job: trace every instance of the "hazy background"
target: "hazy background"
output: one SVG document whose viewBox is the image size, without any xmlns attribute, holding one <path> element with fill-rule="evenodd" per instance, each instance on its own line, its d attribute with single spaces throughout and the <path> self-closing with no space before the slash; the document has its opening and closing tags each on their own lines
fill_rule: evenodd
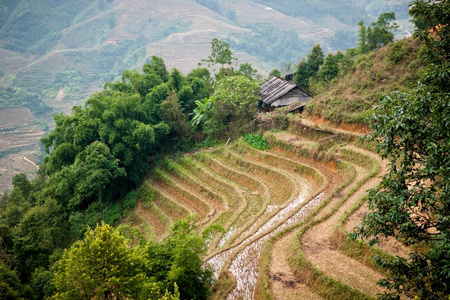
<svg viewBox="0 0 450 300">
<path fill-rule="evenodd" d="M 412 30 L 412 26 L 408 21 L 408 0 L 252 0 L 75 0 L 0 0 L 0 193 L 11 186 L 11 178 L 18 173 L 34 174 L 43 155 L 39 142 L 40 137 L 53 128 L 53 114 L 59 112 L 70 113 L 71 106 L 81 104 L 88 95 L 100 89 L 104 82 L 114 80 L 126 69 L 139 69 L 153 54 L 162 57 L 169 69 L 176 68 L 185 73 L 198 66 L 199 62 L 210 54 L 210 40 L 216 38 L 227 41 L 240 62 L 249 62 L 265 77 L 274 66 L 284 72 L 288 63 L 295 65 L 309 53 L 313 44 L 320 43 L 325 52 L 341 50 L 357 45 L 357 23 L 363 19 L 367 25 L 374 21 L 380 13 L 394 11 L 399 25 L 398 37 L 408 36 Z"/>
</svg>

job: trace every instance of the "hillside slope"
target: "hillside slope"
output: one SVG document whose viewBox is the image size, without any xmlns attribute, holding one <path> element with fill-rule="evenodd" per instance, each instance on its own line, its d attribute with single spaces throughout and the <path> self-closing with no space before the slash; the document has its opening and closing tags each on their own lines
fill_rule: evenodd
<svg viewBox="0 0 450 300">
<path fill-rule="evenodd" d="M 353 65 L 346 74 L 335 79 L 321 92 L 308 102 L 306 112 L 312 117 L 322 118 L 337 123 L 345 122 L 348 123 L 365 123 L 367 117 L 371 115 L 374 106 L 378 104 L 384 95 L 397 91 L 402 92 L 408 91 L 416 82 L 423 66 L 423 62 L 419 58 L 419 52 L 420 46 L 418 42 L 411 38 L 401 40 L 365 55 L 355 58 Z"/>
</svg>

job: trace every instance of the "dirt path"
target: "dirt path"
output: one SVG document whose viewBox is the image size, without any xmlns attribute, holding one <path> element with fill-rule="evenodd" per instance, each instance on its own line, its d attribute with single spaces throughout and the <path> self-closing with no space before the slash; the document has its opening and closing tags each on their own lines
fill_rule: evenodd
<svg viewBox="0 0 450 300">
<path fill-rule="evenodd" d="M 56 98 L 57 101 L 62 101 L 64 99 L 65 95 L 65 90 L 66 89 L 62 88 L 58 91 Z"/>
<path fill-rule="evenodd" d="M 297 231 L 293 231 L 276 241 L 271 250 L 272 259 L 270 265 L 270 271 L 271 293 L 275 299 L 297 299 L 314 300 L 323 299 L 323 298 L 311 291 L 309 287 L 300 279 L 294 275 L 289 265 L 287 254 L 291 252 L 292 246 L 293 243 L 297 242 Z"/>
<path fill-rule="evenodd" d="M 34 162 L 29 159 L 25 156 L 23 158 L 25 161 L 29 163 L 35 167 L 37 168 L 35 169 L 39 169 L 39 166 Z"/>
<path fill-rule="evenodd" d="M 301 123 L 314 128 L 318 128 L 322 130 L 326 130 L 332 132 L 337 133 L 354 134 L 352 135 L 364 136 L 367 132 L 368 134 L 368 129 L 366 128 L 360 128 L 354 127 L 350 128 L 353 130 L 348 130 L 334 126 L 329 126 L 332 124 L 326 124 L 325 125 L 326 121 L 318 122 L 315 120 L 314 120 L 307 117 L 301 119 Z"/>
</svg>

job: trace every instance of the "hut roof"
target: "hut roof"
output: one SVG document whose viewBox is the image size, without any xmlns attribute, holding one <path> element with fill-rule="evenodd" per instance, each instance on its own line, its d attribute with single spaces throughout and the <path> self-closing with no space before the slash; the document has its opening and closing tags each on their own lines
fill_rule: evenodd
<svg viewBox="0 0 450 300">
<path fill-rule="evenodd" d="M 261 99 L 264 103 L 269 104 L 273 103 L 273 102 L 293 89 L 297 88 L 301 90 L 306 94 L 311 97 L 308 93 L 297 86 L 287 81 L 281 79 L 277 77 L 273 77 L 268 80 L 260 84 L 261 91 L 260 94 Z"/>
</svg>

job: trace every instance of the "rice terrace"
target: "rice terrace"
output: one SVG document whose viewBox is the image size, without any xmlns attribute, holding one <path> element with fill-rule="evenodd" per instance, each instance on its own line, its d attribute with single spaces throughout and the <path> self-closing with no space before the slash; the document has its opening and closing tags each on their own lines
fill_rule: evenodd
<svg viewBox="0 0 450 300">
<path fill-rule="evenodd" d="M 226 145 L 166 159 L 164 164 L 138 189 L 138 205 L 128 218 L 143 231 L 150 231 L 156 236 L 164 236 L 173 222 L 190 214 L 197 215 L 197 223 L 202 229 L 213 223 L 220 224 L 226 230 L 210 240 L 206 261 L 213 268 L 220 294 L 214 296 L 218 299 L 261 299 L 265 297 L 274 297 L 278 299 L 296 299 L 309 295 L 313 298 L 326 297 L 331 292 L 317 288 L 317 282 L 327 281 L 330 289 L 337 283 L 347 297 L 370 298 L 383 291 L 375 284 L 382 276 L 379 270 L 373 268 L 359 252 L 364 251 L 359 244 L 344 238 L 352 228 L 346 220 L 359 221 L 364 213 L 364 194 L 367 189 L 375 186 L 384 165 L 366 144 L 360 143 L 360 134 L 333 128 L 324 129 L 313 123 L 293 117 L 288 128 L 284 130 L 274 128 L 265 133 L 264 138 L 268 141 L 267 150 L 256 149 L 242 139 Z"/>
</svg>

